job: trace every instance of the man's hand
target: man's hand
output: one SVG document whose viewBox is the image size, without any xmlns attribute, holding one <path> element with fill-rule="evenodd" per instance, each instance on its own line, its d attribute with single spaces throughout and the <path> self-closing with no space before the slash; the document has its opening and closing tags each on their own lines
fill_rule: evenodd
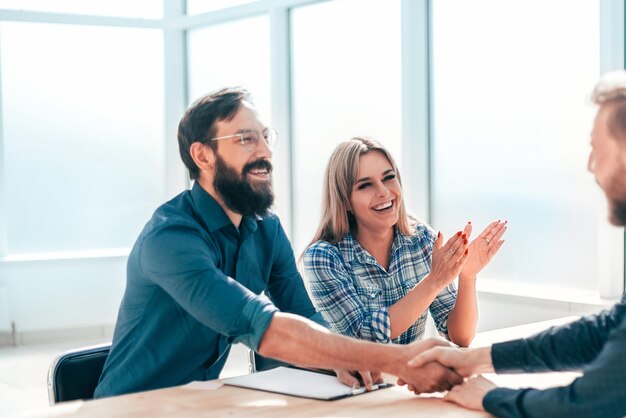
<svg viewBox="0 0 626 418">
<path fill-rule="evenodd" d="M 484 348 L 468 349 L 453 347 L 448 347 L 436 346 L 425 351 L 418 355 L 408 363 L 410 367 L 417 368 L 421 368 L 433 362 L 435 362 L 443 366 L 450 368 L 463 377 L 469 377 L 479 373 L 494 372 L 493 365 L 491 358 L 491 347 Z"/>
<path fill-rule="evenodd" d="M 383 383 L 382 372 L 374 372 L 359 370 L 361 371 L 350 371 L 343 369 L 334 369 L 335 372 L 339 381 L 345 385 L 352 387 L 361 387 L 361 385 L 365 386 L 368 391 L 372 390 L 373 385 L 376 384 Z"/>
<path fill-rule="evenodd" d="M 406 346 L 407 357 L 404 360 L 405 363 L 398 374 L 397 385 L 408 385 L 409 390 L 417 394 L 444 391 L 449 389 L 453 386 L 461 383 L 463 380 L 461 376 L 452 370 L 437 363 L 424 364 L 420 367 L 408 367 L 409 360 L 423 352 L 439 347 L 451 347 L 450 343 L 440 339 L 429 339 L 424 341 L 414 343 Z"/>
<path fill-rule="evenodd" d="M 461 385 L 453 387 L 444 398 L 444 400 L 455 403 L 465 408 L 480 411 L 484 411 L 483 404 L 483 400 L 487 393 L 496 387 L 494 383 L 481 376 L 477 376 L 468 380 Z"/>
<path fill-rule="evenodd" d="M 407 385 L 409 390 L 417 394 L 424 393 L 441 392 L 449 390 L 450 388 L 463 382 L 463 378 L 452 370 L 437 363 L 433 362 L 426 365 L 420 368 L 414 368 L 414 376 L 411 381 L 407 381 L 406 377 L 398 378 L 397 385 Z"/>
</svg>

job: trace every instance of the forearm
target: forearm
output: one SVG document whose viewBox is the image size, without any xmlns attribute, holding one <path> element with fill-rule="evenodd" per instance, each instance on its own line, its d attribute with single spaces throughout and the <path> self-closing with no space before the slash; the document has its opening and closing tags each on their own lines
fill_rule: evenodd
<svg viewBox="0 0 626 418">
<path fill-rule="evenodd" d="M 263 337 L 258 351 L 261 355 L 274 358 L 301 366 L 322 368 L 383 371 L 395 375 L 402 373 L 402 365 L 408 361 L 407 353 L 399 346 L 361 341 L 336 334 L 304 318 L 294 315 L 279 312 L 275 314 Z"/>
<path fill-rule="evenodd" d="M 459 280 L 459 285 L 456 302 L 454 307 L 450 312 L 448 318 L 448 334 L 451 341 L 460 346 L 467 347 L 474 338 L 478 319 L 478 310 L 475 285 L 476 277 L 461 277 Z"/>
<path fill-rule="evenodd" d="M 414 287 L 407 295 L 391 306 L 388 310 L 391 326 L 391 339 L 396 338 L 408 329 L 428 308 L 442 288 L 432 281 L 427 276 Z"/>
</svg>

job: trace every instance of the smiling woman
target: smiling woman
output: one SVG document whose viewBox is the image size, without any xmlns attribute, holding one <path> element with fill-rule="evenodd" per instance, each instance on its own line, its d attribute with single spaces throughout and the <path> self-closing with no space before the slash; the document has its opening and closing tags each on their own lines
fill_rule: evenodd
<svg viewBox="0 0 626 418">
<path fill-rule="evenodd" d="M 477 274 L 490 260 L 503 243 L 502 236 L 506 230 L 506 222 L 496 221 L 489 225 L 475 241 L 469 242 L 472 227 L 469 223 L 444 244 L 443 235 L 435 233 L 430 227 L 407 213 L 404 205 L 400 173 L 390 153 L 377 142 L 364 138 L 354 138 L 339 145 L 332 154 L 325 173 L 322 216 L 318 231 L 303 256 L 308 289 L 313 302 L 332 328 L 339 333 L 366 340 L 407 344 L 423 337 L 428 310 L 433 314 L 439 333 L 460 345 L 468 345 L 474 337 L 477 320 L 475 284 Z M 459 290 L 453 283 L 459 276 Z"/>
<path fill-rule="evenodd" d="M 357 236 L 363 240 L 372 235 L 377 235 L 379 229 L 388 241 L 393 231 L 389 227 L 397 223 L 399 216 L 399 205 L 402 201 L 402 191 L 394 169 L 384 154 L 379 152 L 370 152 L 362 155 L 359 159 L 358 179 L 355 184 L 348 206 L 349 210 L 360 227 L 357 231 Z M 389 253 L 385 252 L 380 256 L 384 261 L 382 265 L 388 270 Z"/>
</svg>

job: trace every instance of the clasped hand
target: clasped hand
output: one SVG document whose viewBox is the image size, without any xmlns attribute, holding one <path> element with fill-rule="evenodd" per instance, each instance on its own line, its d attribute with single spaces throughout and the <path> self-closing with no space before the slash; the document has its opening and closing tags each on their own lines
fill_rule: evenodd
<svg viewBox="0 0 626 418">
<path fill-rule="evenodd" d="M 495 388 L 494 384 L 477 373 L 494 372 L 490 348 L 466 349 L 450 346 L 433 346 L 418 355 L 408 363 L 410 368 L 421 369 L 433 364 L 450 369 L 461 377 L 461 381 L 454 385 L 444 397 L 444 400 L 458 404 L 466 408 L 480 411 L 484 410 L 482 404 L 484 398 L 489 391 Z M 409 389 L 416 393 L 424 393 L 419 388 L 409 385 Z"/>
</svg>

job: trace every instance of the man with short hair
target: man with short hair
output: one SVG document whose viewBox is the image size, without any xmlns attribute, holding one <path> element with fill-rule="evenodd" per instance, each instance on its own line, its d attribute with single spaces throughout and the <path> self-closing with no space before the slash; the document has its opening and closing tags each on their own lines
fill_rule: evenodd
<svg viewBox="0 0 626 418">
<path fill-rule="evenodd" d="M 240 342 L 265 356 L 304 366 L 337 369 L 339 380 L 350 385 L 359 385 L 356 377 L 344 370 L 359 370 L 365 385 L 369 388 L 381 375 L 363 370 L 387 371 L 424 390 L 443 390 L 460 381 L 460 376 L 448 369 L 434 364 L 417 371 L 407 368 L 407 361 L 423 350 L 441 342 L 426 342 L 405 346 L 385 345 L 355 340 L 332 333 L 320 325 L 325 323 L 311 304 L 296 266 L 291 246 L 277 217 L 268 210 L 273 203 L 271 158 L 275 132 L 262 123 L 245 89 L 224 89 L 200 99 L 189 108 L 180 122 L 178 136 L 181 157 L 195 182 L 193 187 L 158 208 L 139 236 L 128 259 L 127 285 L 121 305 L 111 348 L 95 396 L 101 397 L 184 384 L 194 380 L 210 380 L 219 376 L 232 344 Z"/>
<path fill-rule="evenodd" d="M 626 295 L 610 309 L 563 326 L 552 328 L 528 338 L 495 344 L 490 347 L 465 350 L 457 348 L 434 348 L 419 355 L 411 363 L 417 367 L 433 362 L 451 367 L 466 378 L 479 373 L 520 373 L 577 370 L 582 370 L 583 374 L 569 385 L 543 390 L 498 388 L 491 382 L 481 376 L 471 378 L 461 385 L 454 387 L 444 398 L 470 409 L 484 410 L 498 417 L 523 418 L 539 417 L 602 418 L 622 417 L 626 415 Z M 591 137 L 591 150 L 588 167 L 605 193 L 609 206 L 609 220 L 613 225 L 626 226 L 626 71 L 607 73 L 595 87 L 592 98 L 599 107 Z"/>
</svg>

